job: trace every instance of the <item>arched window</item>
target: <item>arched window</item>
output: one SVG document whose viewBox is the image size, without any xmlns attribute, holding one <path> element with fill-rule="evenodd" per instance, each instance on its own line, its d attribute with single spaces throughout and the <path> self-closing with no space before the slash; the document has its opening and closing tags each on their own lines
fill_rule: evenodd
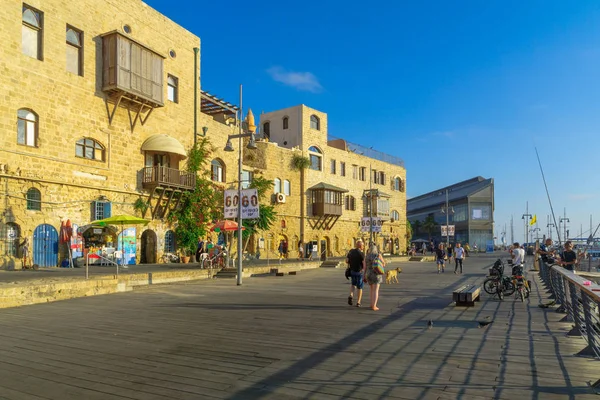
<svg viewBox="0 0 600 400">
<path fill-rule="evenodd" d="M 22 53 L 35 59 L 42 60 L 42 45 L 43 23 L 43 13 L 23 4 L 22 15 Z"/>
<path fill-rule="evenodd" d="M 105 160 L 105 152 L 104 147 L 100 143 L 93 139 L 89 138 L 84 138 L 76 141 L 76 157 L 85 158 L 92 160 L 103 161 Z"/>
<path fill-rule="evenodd" d="M 289 119 L 287 116 L 285 118 L 284 116 L 282 122 L 283 128 L 285 130 L 289 128 Z"/>
<path fill-rule="evenodd" d="M 321 171 L 322 169 L 322 153 L 320 149 L 315 146 L 311 146 L 308 150 L 309 150 L 309 157 L 311 165 L 310 164 L 310 169 Z"/>
<path fill-rule="evenodd" d="M 290 181 L 288 180 L 284 180 L 283 183 L 283 192 L 284 194 L 289 196 L 291 193 L 291 188 Z"/>
<path fill-rule="evenodd" d="M 82 36 L 82 32 L 74 28 L 67 25 L 66 36 L 66 67 L 67 71 L 77 75 L 83 76 L 83 71 L 82 66 L 83 60 L 82 55 L 83 49 Z"/>
<path fill-rule="evenodd" d="M 212 181 L 219 182 L 225 182 L 225 172 L 224 163 L 218 159 L 214 159 L 211 163 L 211 177 Z"/>
<path fill-rule="evenodd" d="M 35 188 L 29 188 L 26 195 L 27 205 L 27 210 L 33 210 L 40 211 L 41 209 L 41 194 L 39 190 Z"/>
<path fill-rule="evenodd" d="M 263 125 L 263 136 L 268 139 L 270 139 L 270 122 L 265 122 Z"/>
<path fill-rule="evenodd" d="M 354 211 L 356 208 L 356 201 L 354 197 L 350 195 L 347 195 L 345 198 L 345 209 L 347 210 Z"/>
<path fill-rule="evenodd" d="M 165 232 L 164 245 L 164 252 L 167 253 L 175 253 L 176 246 L 175 239 L 175 233 L 171 230 L 169 230 Z"/>
<path fill-rule="evenodd" d="M 38 117 L 36 113 L 31 110 L 27 109 L 19 109 L 18 112 L 17 136 L 17 140 L 18 144 L 30 146 L 35 147 L 37 146 L 38 128 Z"/>
<path fill-rule="evenodd" d="M 311 115 L 310 120 L 310 127 L 311 129 L 320 130 L 320 122 L 319 118 L 315 115 Z"/>
<path fill-rule="evenodd" d="M 399 221 L 400 215 L 398 211 L 394 210 L 392 210 L 391 213 L 391 218 L 392 222 L 396 222 Z"/>
<path fill-rule="evenodd" d="M 400 177 L 396 177 L 393 181 L 393 189 L 396 191 L 404 192 L 405 191 L 405 187 L 404 182 Z"/>
<path fill-rule="evenodd" d="M 274 183 L 274 193 L 281 193 L 281 180 L 279 178 L 275 178 Z"/>
</svg>

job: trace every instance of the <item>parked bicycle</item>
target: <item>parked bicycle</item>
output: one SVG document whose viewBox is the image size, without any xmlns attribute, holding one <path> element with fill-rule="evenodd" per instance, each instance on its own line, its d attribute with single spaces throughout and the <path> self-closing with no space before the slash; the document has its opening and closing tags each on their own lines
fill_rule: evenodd
<svg viewBox="0 0 600 400">
<path fill-rule="evenodd" d="M 201 268 L 205 269 L 210 268 L 225 268 L 225 259 L 226 253 L 220 249 L 218 249 L 208 253 L 202 253 Z"/>
<path fill-rule="evenodd" d="M 529 281 L 525 279 L 524 274 L 524 264 L 519 265 L 514 265 L 512 268 L 512 282 L 516 290 L 516 297 L 520 298 L 523 303 L 526 297 L 527 299 L 530 294 L 530 285 Z M 509 265 L 512 265 L 512 260 L 509 260 Z"/>
<path fill-rule="evenodd" d="M 483 283 L 484 290 L 489 294 L 493 295 L 497 295 L 500 300 L 503 300 L 506 295 L 511 296 L 515 291 L 515 287 L 512 281 L 512 276 L 504 276 L 504 264 L 501 259 L 498 259 L 490 269 L 490 275 Z"/>
</svg>

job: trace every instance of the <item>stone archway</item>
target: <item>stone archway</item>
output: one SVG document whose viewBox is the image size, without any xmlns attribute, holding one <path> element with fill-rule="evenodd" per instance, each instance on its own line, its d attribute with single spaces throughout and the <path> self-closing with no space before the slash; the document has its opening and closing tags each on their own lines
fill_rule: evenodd
<svg viewBox="0 0 600 400">
<path fill-rule="evenodd" d="M 142 233 L 141 240 L 141 245 L 140 264 L 155 264 L 157 261 L 157 235 L 153 230 L 147 229 Z"/>
</svg>

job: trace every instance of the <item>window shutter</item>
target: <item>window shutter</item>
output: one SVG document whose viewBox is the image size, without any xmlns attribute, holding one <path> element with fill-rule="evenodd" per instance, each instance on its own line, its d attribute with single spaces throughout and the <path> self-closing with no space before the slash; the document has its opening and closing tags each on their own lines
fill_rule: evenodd
<svg viewBox="0 0 600 400">
<path fill-rule="evenodd" d="M 104 210 L 104 218 L 108 218 L 111 217 L 111 212 L 112 206 L 111 202 L 106 202 L 103 204 Z"/>
<path fill-rule="evenodd" d="M 95 221 L 97 219 L 96 216 L 95 209 L 96 211 L 96 201 L 92 201 L 91 204 L 91 210 L 90 208 L 91 214 L 91 221 Z"/>
</svg>

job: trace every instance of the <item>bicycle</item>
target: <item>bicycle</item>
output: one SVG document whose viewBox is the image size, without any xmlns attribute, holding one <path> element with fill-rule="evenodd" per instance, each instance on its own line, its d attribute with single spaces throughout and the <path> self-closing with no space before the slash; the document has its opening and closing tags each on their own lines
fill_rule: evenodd
<svg viewBox="0 0 600 400">
<path fill-rule="evenodd" d="M 211 257 L 208 253 L 202 253 L 201 268 L 205 269 L 210 268 L 224 268 L 225 264 L 225 252 L 220 252 L 215 254 Z"/>
<path fill-rule="evenodd" d="M 517 265 L 513 266 L 512 271 L 512 282 L 515 287 L 517 292 L 515 296 L 520 298 L 523 303 L 526 297 L 527 299 L 530 294 L 530 285 L 528 280 L 526 280 L 523 274 L 524 264 L 520 264 L 522 265 Z M 512 260 L 509 260 L 509 265 L 512 265 Z"/>
<path fill-rule="evenodd" d="M 513 285 L 512 278 L 504 275 L 504 264 L 499 258 L 490 269 L 490 276 L 483 283 L 484 290 L 489 294 L 493 295 L 497 295 L 500 300 L 503 300 L 505 295 L 511 296 L 515 291 L 515 286 Z"/>
</svg>

